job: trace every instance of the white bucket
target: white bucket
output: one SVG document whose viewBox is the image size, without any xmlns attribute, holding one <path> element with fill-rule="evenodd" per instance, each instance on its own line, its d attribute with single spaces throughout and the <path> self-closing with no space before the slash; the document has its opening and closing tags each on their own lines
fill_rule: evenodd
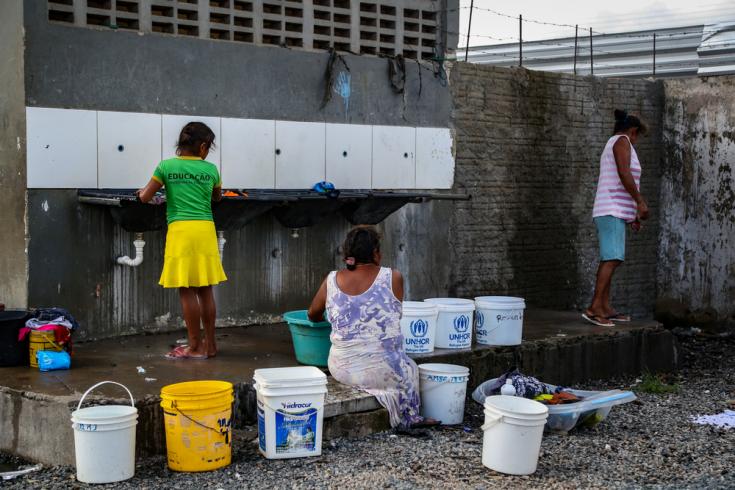
<svg viewBox="0 0 735 490">
<path fill-rule="evenodd" d="M 476 312 L 475 317 L 476 336 L 478 344 L 501 346 L 512 345 L 520 345 L 522 341 L 522 332 L 525 306 L 525 302 L 523 298 L 500 296 L 475 297 Z"/>
<path fill-rule="evenodd" d="M 72 413 L 71 418 L 74 434 L 77 480 L 84 483 L 111 483 L 133 478 L 135 470 L 135 447 L 138 412 L 131 393 L 124 385 L 110 381 L 104 381 L 94 385 L 86 391 L 80 400 L 77 409 Z M 103 405 L 81 408 L 84 399 L 92 390 L 104 384 L 114 384 L 124 388 L 130 397 L 131 405 Z"/>
<path fill-rule="evenodd" d="M 455 349 L 470 348 L 472 344 L 473 317 L 475 308 L 475 303 L 471 300 L 456 298 L 430 298 L 423 301 L 437 305 L 439 311 L 438 315 L 435 339 L 435 347 Z"/>
<path fill-rule="evenodd" d="M 400 321 L 401 331 L 404 338 L 404 345 L 406 353 L 430 353 L 434 351 L 434 347 L 438 309 L 436 305 L 430 303 L 411 301 L 403 301 L 403 313 Z"/>
<path fill-rule="evenodd" d="M 259 444 L 260 451 L 267 459 L 278 459 L 317 456 L 321 455 L 323 423 L 324 401 L 327 390 L 327 379 L 325 374 L 317 368 L 312 366 L 264 369 L 255 370 L 254 377 L 257 401 Z"/>
<path fill-rule="evenodd" d="M 499 395 L 487 397 L 485 403 L 485 422 L 483 426 L 483 448 L 482 461 L 483 465 L 498 472 L 515 475 L 528 475 L 536 472 L 544 428 L 548 415 L 548 407 L 538 402 L 520 397 Z"/>
<path fill-rule="evenodd" d="M 453 425 L 463 423 L 467 384 L 469 377 L 469 369 L 463 366 L 448 364 L 428 363 L 418 365 L 419 373 L 421 403 L 419 412 L 423 417 L 436 419 L 441 421 L 443 425 Z"/>
</svg>

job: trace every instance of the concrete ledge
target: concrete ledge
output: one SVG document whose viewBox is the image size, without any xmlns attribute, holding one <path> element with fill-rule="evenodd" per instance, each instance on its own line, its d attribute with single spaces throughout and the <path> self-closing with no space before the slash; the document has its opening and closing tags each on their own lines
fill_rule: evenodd
<svg viewBox="0 0 735 490">
<path fill-rule="evenodd" d="M 252 367 L 242 368 L 243 361 L 248 366 L 263 367 L 263 346 L 255 346 L 257 354 L 252 361 L 237 356 L 237 361 L 224 359 L 194 364 L 151 361 L 146 365 L 152 374 L 158 370 L 168 378 L 159 380 L 157 384 L 145 382 L 137 373 L 121 379 L 124 373 L 133 372 L 141 358 L 114 361 L 112 374 L 99 367 L 101 363 L 89 353 L 85 367 L 84 343 L 75 356 L 75 367 L 70 371 L 40 374 L 27 368 L 2 368 L 5 387 L 0 387 L 0 449 L 45 464 L 74 465 L 73 432 L 69 418 L 85 388 L 100 379 L 118 379 L 127 384 L 138 397 L 137 454 L 141 457 L 165 453 L 165 434 L 159 394 L 161 385 L 191 379 L 229 379 L 234 385 L 233 423 L 237 430 L 256 423 L 255 392 L 251 383 Z M 515 347 L 497 347 L 479 346 L 466 350 L 438 350 L 431 354 L 414 357 L 418 363 L 435 362 L 466 365 L 470 368 L 469 391 L 482 382 L 516 366 L 524 372 L 556 384 L 570 385 L 588 380 L 639 374 L 644 371 L 673 371 L 677 364 L 676 341 L 674 335 L 655 323 L 637 323 L 614 329 L 595 329 L 580 323 L 576 314 L 545 313 L 548 322 L 528 321 L 523 345 Z M 355 437 L 389 428 L 387 412 L 368 394 L 340 384 L 330 378 L 325 406 L 324 438 Z M 102 390 L 102 394 L 92 398 L 97 404 L 127 404 L 117 392 Z M 249 337 L 252 329 L 233 329 L 223 331 L 231 348 L 243 337 Z M 267 361 L 268 367 L 294 365 L 292 357 L 274 356 Z M 261 327 L 277 329 L 268 335 L 280 335 L 282 341 L 290 341 L 285 328 Z M 94 343 L 87 349 L 104 350 L 107 346 Z M 290 344 L 278 346 L 292 356 Z M 126 351 L 119 356 L 132 356 Z"/>
</svg>

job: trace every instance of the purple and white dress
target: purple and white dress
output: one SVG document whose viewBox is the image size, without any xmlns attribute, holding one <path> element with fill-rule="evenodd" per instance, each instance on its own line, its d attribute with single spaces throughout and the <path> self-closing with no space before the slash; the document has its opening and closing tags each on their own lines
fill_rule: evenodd
<svg viewBox="0 0 735 490">
<path fill-rule="evenodd" d="M 391 427 L 401 426 L 406 427 L 423 420 L 419 414 L 420 400 L 418 389 L 418 368 L 414 361 L 408 357 L 404 350 L 400 326 L 402 304 L 395 296 L 392 289 L 392 274 L 390 268 L 382 267 L 370 288 L 361 295 L 348 295 L 340 290 L 336 281 L 336 271 L 331 272 L 327 279 L 327 299 L 326 304 L 327 316 L 332 326 L 331 340 L 332 344 L 328 362 L 330 373 L 339 382 L 362 389 L 376 397 L 380 404 L 389 411 Z"/>
</svg>

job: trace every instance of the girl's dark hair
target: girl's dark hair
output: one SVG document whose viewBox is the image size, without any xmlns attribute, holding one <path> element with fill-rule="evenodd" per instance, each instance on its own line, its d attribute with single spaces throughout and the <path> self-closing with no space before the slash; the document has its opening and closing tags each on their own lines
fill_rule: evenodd
<svg viewBox="0 0 735 490">
<path fill-rule="evenodd" d="M 354 270 L 358 264 L 370 264 L 374 263 L 374 252 L 380 251 L 380 235 L 376 228 L 372 226 L 357 226 L 348 232 L 343 245 L 343 256 L 348 270 Z"/>
<path fill-rule="evenodd" d="M 648 131 L 646 124 L 642 122 L 638 116 L 632 114 L 628 114 L 625 110 L 615 109 L 614 114 L 615 120 L 614 133 L 622 132 L 632 128 L 637 128 L 640 135 L 646 135 Z"/>
<path fill-rule="evenodd" d="M 202 144 L 206 145 L 207 149 L 211 149 L 214 145 L 215 134 L 207 125 L 201 122 L 188 122 L 182 129 L 177 142 L 177 155 L 183 152 L 192 153 L 198 155 Z"/>
</svg>

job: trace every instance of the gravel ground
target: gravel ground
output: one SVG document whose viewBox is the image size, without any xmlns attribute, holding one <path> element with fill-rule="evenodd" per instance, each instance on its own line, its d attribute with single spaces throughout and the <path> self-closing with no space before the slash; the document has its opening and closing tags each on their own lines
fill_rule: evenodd
<svg viewBox="0 0 735 490">
<path fill-rule="evenodd" d="M 354 440 L 341 439 L 327 443 L 323 455 L 317 458 L 268 461 L 258 455 L 252 431 L 239 432 L 240 440 L 235 443 L 232 466 L 219 471 L 197 474 L 178 474 L 167 470 L 163 457 L 139 462 L 135 479 L 108 487 L 117 489 L 210 488 L 371 488 L 380 487 L 403 488 L 526 488 L 530 487 L 559 488 L 735 488 L 735 431 L 691 424 L 690 415 L 720 413 L 735 396 L 735 338 L 681 337 L 681 371 L 667 381 L 681 385 L 679 393 L 663 395 L 640 393 L 638 401 L 613 409 L 609 417 L 595 428 L 578 430 L 568 435 L 545 434 L 537 473 L 527 477 L 514 477 L 499 474 L 481 466 L 482 440 L 482 408 L 469 399 L 464 427 L 438 429 L 419 437 L 382 433 Z M 73 467 L 53 467 L 0 484 L 4 488 L 85 488 L 75 480 Z M 630 387 L 634 379 L 589 383 L 588 388 Z M 0 456 L 0 463 L 13 462 L 8 456 Z"/>
</svg>

